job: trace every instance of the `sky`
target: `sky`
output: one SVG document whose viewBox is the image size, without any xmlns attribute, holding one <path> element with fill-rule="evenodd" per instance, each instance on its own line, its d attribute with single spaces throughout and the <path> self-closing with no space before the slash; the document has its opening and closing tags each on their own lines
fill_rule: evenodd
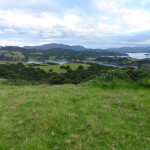
<svg viewBox="0 0 150 150">
<path fill-rule="evenodd" d="M 40 45 L 50 43 L 61 43 L 71 45 L 80 45 L 84 46 L 88 48 L 106 48 L 123 47 L 146 46 L 150 46 L 150 0 L 0 0 L 0 46 L 12 45 L 13 46 L 23 46 Z"/>
</svg>

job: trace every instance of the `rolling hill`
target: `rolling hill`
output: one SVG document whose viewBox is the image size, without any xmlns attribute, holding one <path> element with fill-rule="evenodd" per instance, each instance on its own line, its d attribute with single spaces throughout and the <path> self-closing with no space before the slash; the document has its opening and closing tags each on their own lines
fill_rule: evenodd
<svg viewBox="0 0 150 150">
<path fill-rule="evenodd" d="M 1 47 L 0 60 L 18 61 L 16 60 L 20 61 L 37 60 L 41 61 L 46 60 L 53 57 L 54 58 L 58 60 L 84 60 L 88 57 L 92 57 L 96 58 L 102 56 L 127 56 L 126 54 L 114 51 L 115 52 L 109 51 L 92 51 L 94 50 L 86 51 L 77 51 L 70 49 L 58 48 L 54 48 L 46 50 L 36 49 L 29 49 L 21 47 L 11 46 Z M 14 53 L 15 51 L 15 55 Z M 19 54 L 16 54 L 17 53 Z M 8 57 L 5 57 L 6 56 Z"/>
<path fill-rule="evenodd" d="M 57 48 L 68 49 L 74 50 L 77 51 L 86 51 L 87 49 L 85 47 L 77 45 L 71 46 L 63 44 L 51 43 L 52 44 L 47 44 L 39 46 L 25 46 L 24 48 L 32 49 L 36 49 L 45 50 Z"/>
<path fill-rule="evenodd" d="M 104 49 L 98 48 L 95 49 L 91 48 L 86 48 L 82 46 L 78 45 L 76 45 L 72 46 L 63 44 L 51 43 L 52 44 L 48 44 L 37 46 L 26 46 L 23 48 L 31 49 L 35 49 L 46 50 L 55 48 L 70 49 L 76 51 L 103 51 L 101 50 L 108 51 L 113 51 L 125 53 L 150 53 L 150 47 L 129 47 L 113 48 Z"/>
</svg>

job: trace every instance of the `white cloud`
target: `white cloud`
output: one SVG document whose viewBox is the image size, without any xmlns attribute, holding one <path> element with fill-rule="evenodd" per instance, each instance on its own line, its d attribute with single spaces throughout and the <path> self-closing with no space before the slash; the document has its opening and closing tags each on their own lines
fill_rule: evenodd
<svg viewBox="0 0 150 150">
<path fill-rule="evenodd" d="M 32 29 L 31 28 L 28 32 L 29 34 L 33 35 L 37 35 L 41 32 L 40 31 Z"/>
<path fill-rule="evenodd" d="M 57 37 L 62 36 L 62 33 L 58 31 L 54 32 L 50 32 L 52 33 L 48 32 L 45 32 L 41 34 L 42 36 L 46 38 L 53 37 Z"/>
<path fill-rule="evenodd" d="M 115 26 L 118 26 L 118 32 L 127 32 L 125 33 L 138 32 L 143 31 L 150 30 L 150 11 L 148 10 L 138 9 L 132 8 L 132 9 L 125 6 L 124 7 L 125 0 L 112 0 L 114 1 L 108 0 L 103 1 L 101 0 L 93 0 L 92 2 L 94 7 L 104 16 L 99 15 L 101 19 L 105 25 L 106 26 L 112 27 L 112 32 L 115 24 Z M 108 31 L 110 31 L 109 29 Z"/>
<path fill-rule="evenodd" d="M 77 14 L 65 14 L 61 17 L 47 13 L 41 13 L 37 16 L 32 15 L 34 14 L 29 14 L 22 11 L 14 10 L 16 11 L 6 11 L 0 10 L 0 26 L 5 26 L 9 28 L 13 27 L 25 30 L 30 30 L 29 32 L 31 33 L 31 29 L 35 32 L 41 31 L 46 32 L 57 32 L 54 30 L 58 30 L 57 26 L 59 26 L 59 30 L 60 30 L 76 34 L 88 34 L 91 30 L 89 26 L 86 26 L 88 23 L 86 18 L 82 18 L 82 16 L 78 16 Z M 60 32 L 59 35 L 61 35 Z M 58 36 L 58 31 L 57 34 Z"/>
<path fill-rule="evenodd" d="M 16 45 L 23 46 L 24 44 L 24 42 L 20 42 L 7 39 L 8 40 L 4 40 L 0 39 L 0 45 L 3 46 L 10 46 L 8 45 L 14 46 L 18 46 Z"/>
<path fill-rule="evenodd" d="M 3 34 L 5 32 L 2 30 L 0 30 L 0 34 Z"/>
<path fill-rule="evenodd" d="M 75 14 L 69 14 L 65 15 L 62 17 L 56 16 L 49 13 L 41 13 L 37 16 L 32 15 L 34 14 L 29 14 L 22 11 L 14 10 L 16 11 L 6 11 L 0 10 L 0 25 L 2 26 L 13 27 L 11 26 L 18 28 L 31 29 L 45 30 L 50 29 L 54 26 L 56 26 L 58 25 L 70 28 L 75 26 L 80 20 L 81 22 L 81 18 Z"/>
<path fill-rule="evenodd" d="M 150 30 L 150 9 L 141 9 L 137 8 L 127 7 L 126 3 L 129 3 L 133 1 L 123 0 L 82 0 L 79 4 L 85 1 L 86 5 L 82 6 L 78 5 L 77 1 L 53 0 L 0 0 L 0 39 L 3 39 L 4 44 L 5 42 L 3 38 L 8 38 L 7 34 L 11 34 L 12 39 L 15 37 L 22 38 L 23 43 L 24 41 L 23 36 L 27 36 L 25 37 L 34 41 L 32 42 L 38 42 L 39 39 L 43 39 L 43 41 L 49 39 L 53 39 L 54 42 L 60 41 L 60 40 L 69 42 L 69 38 L 77 44 L 82 41 L 88 46 L 90 42 L 92 46 L 95 40 L 99 45 L 99 41 L 104 41 L 108 45 L 112 45 L 113 42 L 121 42 L 121 40 L 116 37 L 132 36 L 136 33 Z M 148 0 L 143 0 L 143 5 L 150 2 Z M 88 4 L 88 9 L 87 7 L 84 11 L 83 7 L 85 8 Z M 7 43 L 11 43 L 9 38 Z M 71 5 L 68 4 L 71 3 Z"/>
<path fill-rule="evenodd" d="M 3 32 L 7 34 L 13 34 L 17 33 L 17 31 L 13 29 L 11 29 L 7 28 L 9 29 L 4 29 L 4 31 Z"/>
<path fill-rule="evenodd" d="M 21 9 L 28 10 L 33 12 L 34 11 L 39 11 L 37 12 L 49 10 L 51 9 L 51 10 L 57 6 L 58 7 L 59 5 L 60 4 L 55 1 L 57 0 L 0 0 L 0 9 L 5 10 Z"/>
<path fill-rule="evenodd" d="M 15 29 L 7 28 L 3 30 L 0 30 L 0 34 L 14 34 L 18 33 Z"/>
<path fill-rule="evenodd" d="M 110 34 L 110 33 L 114 32 L 118 32 L 120 30 L 120 26 L 116 25 L 111 25 L 99 23 L 98 26 L 98 27 L 101 32 L 105 32 Z"/>
</svg>

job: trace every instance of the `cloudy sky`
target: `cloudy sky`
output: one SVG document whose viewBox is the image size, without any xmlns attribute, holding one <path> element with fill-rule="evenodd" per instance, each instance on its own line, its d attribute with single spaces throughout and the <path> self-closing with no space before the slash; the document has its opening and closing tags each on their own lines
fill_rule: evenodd
<svg viewBox="0 0 150 150">
<path fill-rule="evenodd" d="M 0 0 L 0 46 L 9 45 L 16 45 L 20 46 L 29 45 L 39 45 L 49 43 L 62 43 L 72 45 L 82 45 L 89 48 L 108 48 L 112 47 L 135 46 L 150 46 L 150 0 Z"/>
</svg>

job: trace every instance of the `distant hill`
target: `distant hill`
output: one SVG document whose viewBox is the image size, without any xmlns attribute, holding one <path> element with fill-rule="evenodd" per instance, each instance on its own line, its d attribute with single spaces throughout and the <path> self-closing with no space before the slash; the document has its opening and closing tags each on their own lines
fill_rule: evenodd
<svg viewBox="0 0 150 150">
<path fill-rule="evenodd" d="M 37 46 L 26 46 L 23 48 L 32 49 L 43 50 L 56 49 L 54 48 L 68 49 L 76 51 L 103 51 L 101 50 L 109 51 L 113 51 L 125 53 L 150 53 L 150 47 L 128 47 L 114 48 L 104 49 L 96 48 L 98 49 L 86 48 L 85 47 L 78 45 L 74 45 L 72 46 L 63 44 L 51 43 L 52 44 L 48 44 Z"/>
<path fill-rule="evenodd" d="M 150 47 L 124 47 L 120 48 L 111 48 L 107 50 L 114 51 L 125 53 L 150 53 Z"/>
<path fill-rule="evenodd" d="M 62 44 L 50 43 L 52 44 L 47 44 L 39 46 L 26 46 L 23 48 L 31 49 L 35 49 L 46 50 L 56 48 L 69 49 L 77 51 L 87 51 L 87 49 L 85 47 L 77 45 L 71 46 L 63 44 Z"/>
<path fill-rule="evenodd" d="M 126 54 L 114 51 L 109 51 L 103 50 L 103 51 L 91 49 L 79 51 L 70 49 L 58 48 L 52 48 L 47 50 L 43 50 L 35 48 L 31 49 L 31 48 L 29 49 L 21 47 L 11 46 L 7 46 L 0 49 L 0 60 L 7 60 L 11 61 L 11 60 L 15 61 L 19 60 L 18 61 L 22 60 L 25 61 L 33 60 L 37 60 L 41 61 L 50 59 L 65 60 L 75 60 L 73 61 L 80 60 L 86 60 L 86 58 L 95 58 L 103 56 L 127 56 Z"/>
</svg>

